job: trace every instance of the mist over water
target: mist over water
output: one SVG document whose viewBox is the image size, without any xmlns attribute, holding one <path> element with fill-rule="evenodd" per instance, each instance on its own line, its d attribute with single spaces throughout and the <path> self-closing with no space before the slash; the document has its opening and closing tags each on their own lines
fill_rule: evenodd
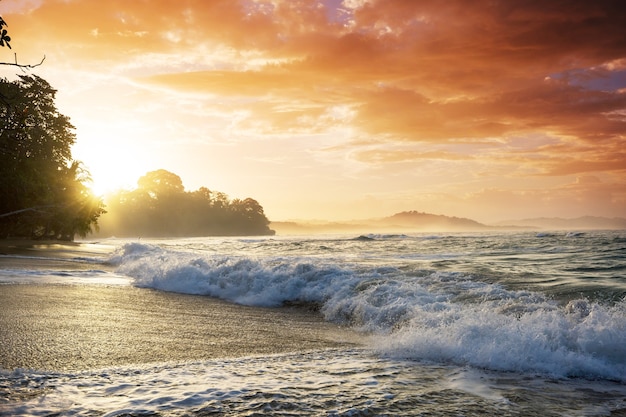
<svg viewBox="0 0 626 417">
<path fill-rule="evenodd" d="M 78 409 L 79 416 L 102 408 L 117 416 L 123 410 L 189 415 L 244 413 L 262 410 L 288 415 L 357 415 L 368 414 L 415 415 L 416 410 L 441 415 L 602 415 L 626 409 L 626 236 L 625 232 L 547 233 L 518 233 L 275 237 L 269 238 L 200 238 L 133 242 L 113 239 L 119 249 L 100 261 L 138 288 L 215 297 L 237 304 L 275 309 L 295 305 L 305 307 L 329 322 L 361 334 L 363 345 L 357 348 L 318 351 L 235 360 L 163 365 L 125 370 L 116 369 L 76 375 L 17 372 L 5 375 L 5 385 L 19 398 L 18 384 L 59 387 L 46 394 L 47 401 L 36 406 L 25 400 L 25 410 L 40 415 L 59 408 L 66 397 L 78 404 L 93 403 L 95 408 Z M 116 393 L 117 403 L 105 404 L 97 399 L 109 392 Z M 92 386 L 86 392 L 79 386 Z"/>
</svg>

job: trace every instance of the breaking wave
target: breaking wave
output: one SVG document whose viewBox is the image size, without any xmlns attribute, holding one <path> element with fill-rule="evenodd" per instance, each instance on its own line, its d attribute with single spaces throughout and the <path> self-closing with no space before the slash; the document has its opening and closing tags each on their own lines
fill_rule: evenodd
<svg viewBox="0 0 626 417">
<path fill-rule="evenodd" d="M 465 272 L 421 268 L 421 264 L 390 262 L 388 257 L 378 254 L 357 258 L 352 251 L 341 256 L 322 245 L 287 256 L 288 250 L 276 251 L 265 248 L 226 254 L 191 245 L 170 247 L 156 244 L 130 243 L 123 246 L 109 261 L 117 266 L 117 272 L 132 277 L 136 286 L 181 293 L 206 295 L 246 305 L 273 307 L 294 303 L 307 303 L 315 306 L 328 321 L 350 326 L 371 335 L 372 346 L 383 356 L 464 365 L 501 371 L 536 372 L 558 377 L 598 378 L 626 382 L 626 300 L 605 304 L 581 298 L 559 303 L 541 292 L 508 288 L 503 282 L 483 282 L 477 275 Z M 363 239 L 346 241 L 346 245 L 370 245 Z M 394 244 L 403 244 L 404 237 L 392 236 Z M 293 245 L 293 242 L 273 242 L 273 246 Z M 386 237 L 372 236 L 372 240 Z"/>
</svg>

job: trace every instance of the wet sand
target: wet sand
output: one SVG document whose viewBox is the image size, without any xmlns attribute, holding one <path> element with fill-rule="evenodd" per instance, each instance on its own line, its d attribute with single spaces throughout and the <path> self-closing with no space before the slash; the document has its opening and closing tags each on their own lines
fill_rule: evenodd
<svg viewBox="0 0 626 417">
<path fill-rule="evenodd" d="M 0 284 L 0 368 L 12 370 L 19 368 L 53 371 L 69 371 L 158 362 L 172 362 L 261 355 L 311 350 L 344 346 L 358 342 L 357 336 L 349 330 L 324 322 L 318 313 L 299 308 L 285 308 L 273 309 L 240 306 L 208 297 L 170 293 L 127 286 L 35 284 Z M 101 249 L 88 246 L 71 244 L 12 248 L 2 245 L 0 252 L 7 256 L 0 259 L 0 268 L 18 268 L 31 269 L 57 267 L 64 270 L 81 270 L 85 266 L 72 260 L 88 251 Z M 38 259 L 20 258 L 25 253 Z"/>
<path fill-rule="evenodd" d="M 66 371 L 145 363 L 225 358 L 308 350 L 342 346 L 349 342 L 350 332 L 323 321 L 317 314 L 298 308 L 269 309 L 240 306 L 207 297 L 168 293 L 125 286 L 109 287 L 97 285 L 9 285 L 0 285 L 0 368 L 11 369 L 19 368 Z"/>
<path fill-rule="evenodd" d="M 95 265 L 79 261 L 84 258 L 101 258 L 113 252 L 114 247 L 109 245 L 94 243 L 63 242 L 20 240 L 0 240 L 0 268 L 15 269 L 87 270 L 92 269 Z M 98 269 L 113 270 L 113 266 L 98 264 Z"/>
</svg>

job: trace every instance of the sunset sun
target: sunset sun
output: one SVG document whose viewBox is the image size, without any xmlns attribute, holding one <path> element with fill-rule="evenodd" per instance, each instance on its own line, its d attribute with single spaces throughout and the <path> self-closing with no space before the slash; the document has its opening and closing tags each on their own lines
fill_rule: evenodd
<svg viewBox="0 0 626 417">
<path fill-rule="evenodd" d="M 128 143 L 122 146 L 121 142 L 117 144 L 110 140 L 108 144 L 91 144 L 86 147 L 80 143 L 74 147 L 74 157 L 86 166 L 90 173 L 91 181 L 88 185 L 96 196 L 102 196 L 123 189 L 135 188 L 138 178 L 151 169 L 148 161 L 140 157 L 141 153 L 136 147 Z M 120 153 L 120 148 L 125 150 Z"/>
</svg>

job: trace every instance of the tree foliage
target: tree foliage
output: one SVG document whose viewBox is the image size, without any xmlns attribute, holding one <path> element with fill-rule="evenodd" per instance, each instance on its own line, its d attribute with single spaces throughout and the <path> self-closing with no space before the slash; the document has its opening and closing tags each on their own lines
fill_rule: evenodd
<svg viewBox="0 0 626 417">
<path fill-rule="evenodd" d="M 104 211 L 102 201 L 94 197 L 86 184 L 90 175 L 79 162 L 71 160 L 71 147 L 76 139 L 70 119 L 59 112 L 54 103 L 56 91 L 43 78 L 21 75 L 16 81 L 0 79 L 0 177 L 0 237 L 21 237 L 72 240 L 75 234 L 84 236 L 97 226 L 97 219 Z"/>
<path fill-rule="evenodd" d="M 269 228 L 269 221 L 264 213 L 263 207 L 255 200 L 251 198 L 230 200 L 226 194 L 212 191 L 205 187 L 192 192 L 186 192 L 179 176 L 163 169 L 147 173 L 138 180 L 136 190 L 122 190 L 110 196 L 107 200 L 107 214 L 101 218 L 101 234 L 106 236 L 133 237 L 139 236 L 148 237 L 235 236 L 248 235 L 273 235 L 274 231 Z"/>
<path fill-rule="evenodd" d="M 11 48 L 10 43 L 11 39 L 8 35 L 7 30 L 3 28 L 8 25 L 0 15 L 0 46 L 3 47 L 6 45 L 10 50 Z"/>
</svg>

